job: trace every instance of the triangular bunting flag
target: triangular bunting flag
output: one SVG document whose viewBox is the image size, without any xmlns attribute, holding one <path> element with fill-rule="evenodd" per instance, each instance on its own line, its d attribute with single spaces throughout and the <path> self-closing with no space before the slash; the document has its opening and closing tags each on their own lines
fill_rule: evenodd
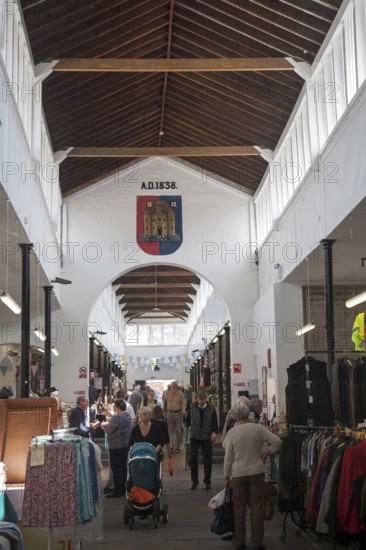
<svg viewBox="0 0 366 550">
<path fill-rule="evenodd" d="M 31 371 L 33 375 L 34 377 L 38 369 L 38 365 L 31 365 Z"/>
<path fill-rule="evenodd" d="M 4 376 L 5 376 L 8 369 L 8 366 L 4 365 L 0 365 L 0 369 L 3 375 Z"/>
</svg>

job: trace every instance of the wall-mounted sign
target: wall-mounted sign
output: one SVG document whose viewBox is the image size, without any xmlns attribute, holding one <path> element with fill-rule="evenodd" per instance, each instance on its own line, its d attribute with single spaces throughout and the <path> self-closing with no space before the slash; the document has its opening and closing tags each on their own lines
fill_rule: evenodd
<svg viewBox="0 0 366 550">
<path fill-rule="evenodd" d="M 87 367 L 80 367 L 79 370 L 79 378 L 87 378 Z"/>
<path fill-rule="evenodd" d="M 234 375 L 235 374 L 241 373 L 241 364 L 239 363 L 234 363 L 233 368 Z"/>
<path fill-rule="evenodd" d="M 181 245 L 183 240 L 182 223 L 182 196 L 162 196 L 137 196 L 136 227 L 136 238 L 138 246 L 145 252 L 152 255 L 168 255 L 174 253 Z"/>
</svg>

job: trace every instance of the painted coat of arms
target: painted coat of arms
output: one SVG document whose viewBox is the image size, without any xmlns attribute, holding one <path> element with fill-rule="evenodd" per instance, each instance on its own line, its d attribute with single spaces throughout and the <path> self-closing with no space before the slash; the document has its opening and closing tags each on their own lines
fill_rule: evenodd
<svg viewBox="0 0 366 550">
<path fill-rule="evenodd" d="M 137 243 L 142 250 L 148 254 L 155 255 L 168 255 L 173 253 L 179 248 L 183 241 L 182 224 L 182 196 L 137 196 L 137 215 L 136 219 L 137 239 Z"/>
</svg>

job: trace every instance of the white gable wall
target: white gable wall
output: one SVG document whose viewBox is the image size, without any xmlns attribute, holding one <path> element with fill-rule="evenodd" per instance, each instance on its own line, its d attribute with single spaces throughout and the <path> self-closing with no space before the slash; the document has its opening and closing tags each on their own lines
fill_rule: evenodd
<svg viewBox="0 0 366 550">
<path fill-rule="evenodd" d="M 52 374 L 52 384 L 66 384 L 65 398 L 72 400 L 74 392 L 84 388 L 88 382 L 79 378 L 79 368 L 87 363 L 88 357 L 87 325 L 93 304 L 109 283 L 122 274 L 132 269 L 156 263 L 169 264 L 189 269 L 208 280 L 222 296 L 229 313 L 229 319 L 234 331 L 232 339 L 232 362 L 239 362 L 247 365 L 247 372 L 251 372 L 253 365 L 252 345 L 247 326 L 252 320 L 252 306 L 257 297 L 257 281 L 252 262 L 247 261 L 250 239 L 250 197 L 212 181 L 203 181 L 199 173 L 170 159 L 151 158 L 84 191 L 65 200 L 66 218 L 64 236 L 64 259 L 63 276 L 74 281 L 63 294 L 63 320 L 73 325 L 64 326 L 62 339 L 58 344 L 60 355 L 55 361 Z M 164 256 L 152 256 L 142 251 L 136 243 L 136 199 L 137 195 L 181 195 L 183 215 L 183 241 L 179 249 L 173 254 Z M 175 181 L 177 190 L 154 191 L 141 189 L 143 181 Z M 120 353 L 124 354 L 124 341 L 120 342 Z M 213 315 L 213 322 L 217 323 L 217 316 Z"/>
</svg>

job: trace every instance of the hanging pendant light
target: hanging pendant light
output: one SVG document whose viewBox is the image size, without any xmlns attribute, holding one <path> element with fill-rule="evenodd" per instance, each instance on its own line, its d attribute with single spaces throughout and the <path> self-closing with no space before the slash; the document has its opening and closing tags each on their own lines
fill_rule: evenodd
<svg viewBox="0 0 366 550">
<path fill-rule="evenodd" d="M 363 292 L 349 299 L 345 302 L 345 306 L 348 308 L 351 308 L 356 306 L 365 301 L 366 301 L 366 291 L 363 291 Z"/>
<path fill-rule="evenodd" d="M 297 336 L 301 336 L 312 330 L 316 327 L 315 323 L 312 321 L 300 328 L 295 332 Z M 307 264 L 307 289 L 308 311 L 308 317 L 311 317 L 310 312 L 310 296 L 309 275 L 309 259 L 307 256 L 306 260 Z"/>
<path fill-rule="evenodd" d="M 8 292 L 8 277 L 9 263 L 9 259 L 7 256 L 6 261 L 6 271 L 5 290 L 0 290 L 0 299 L 13 313 L 17 314 L 21 314 L 21 307 L 16 301 Z M 9 206 L 10 202 L 8 199 L 6 202 L 6 243 L 10 242 L 9 241 Z"/>
<path fill-rule="evenodd" d="M 20 314 L 21 312 L 21 308 L 19 304 L 11 297 L 7 291 L 0 290 L 0 298 L 3 303 L 12 311 L 16 314 Z"/>
</svg>

